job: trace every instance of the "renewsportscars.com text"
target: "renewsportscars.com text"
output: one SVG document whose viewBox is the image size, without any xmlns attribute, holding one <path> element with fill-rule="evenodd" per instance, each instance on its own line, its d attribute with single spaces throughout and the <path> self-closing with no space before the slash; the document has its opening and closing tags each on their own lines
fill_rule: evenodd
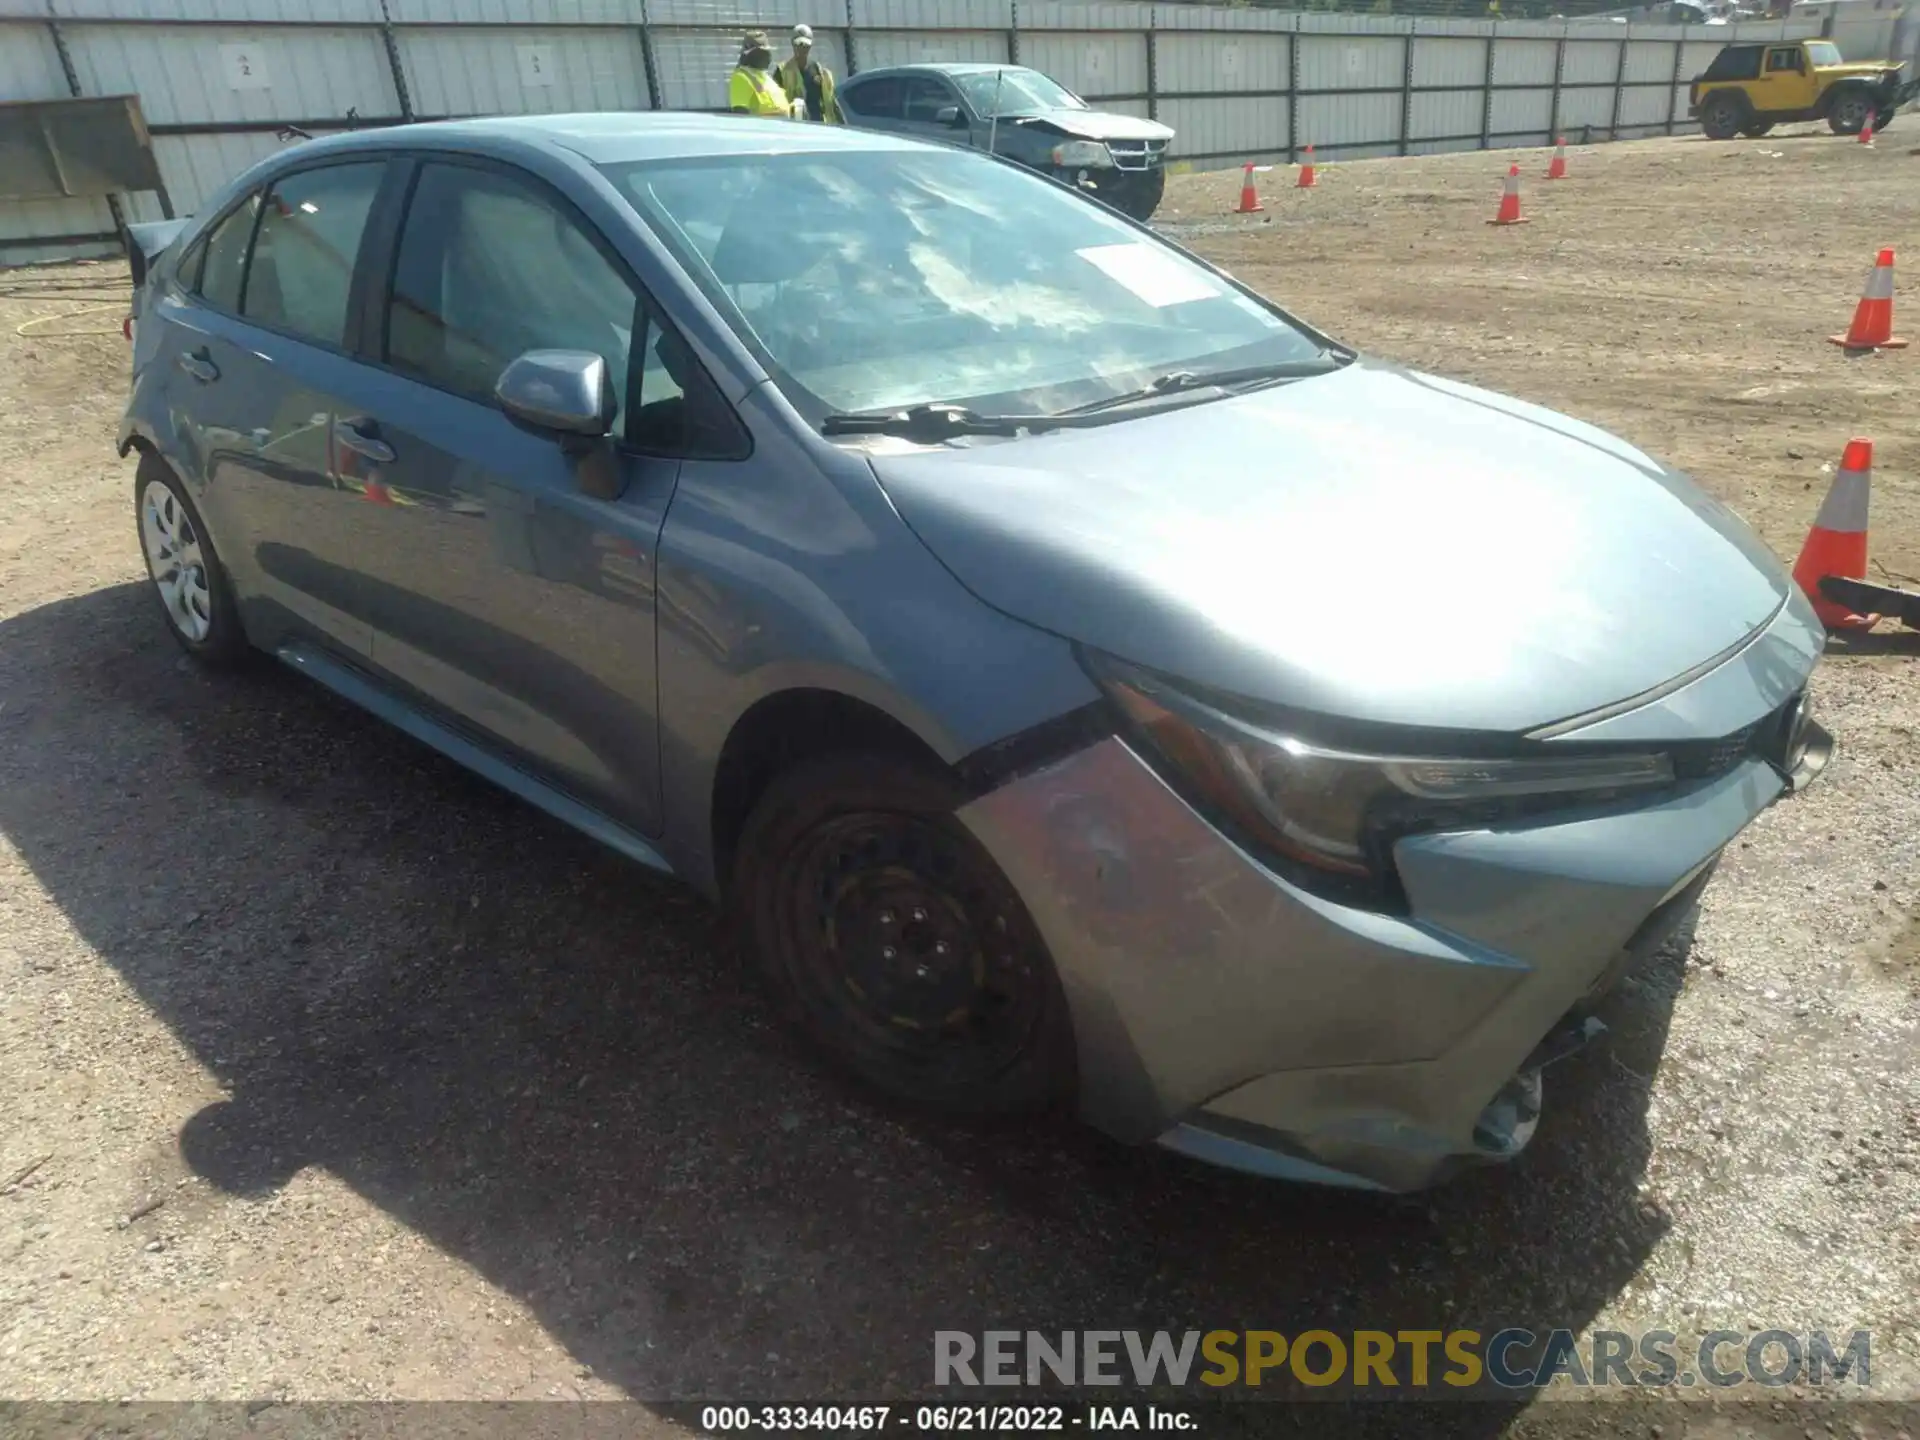
<svg viewBox="0 0 1920 1440">
<path fill-rule="evenodd" d="M 1684 1342 L 1672 1331 L 1596 1331 L 1582 1337 L 1567 1329 L 1534 1330 L 1512 1326 L 1486 1334 L 1472 1330 L 1232 1331 L 935 1331 L 933 1381 L 940 1386 L 1077 1386 L 1328 1387 L 1457 1393 L 1472 1389 L 1530 1390 L 1556 1384 L 1585 1388 L 1792 1386 L 1867 1388 L 1871 1385 L 1869 1331 L 1853 1330 L 1838 1344 L 1826 1331 L 1712 1331 Z"/>
</svg>

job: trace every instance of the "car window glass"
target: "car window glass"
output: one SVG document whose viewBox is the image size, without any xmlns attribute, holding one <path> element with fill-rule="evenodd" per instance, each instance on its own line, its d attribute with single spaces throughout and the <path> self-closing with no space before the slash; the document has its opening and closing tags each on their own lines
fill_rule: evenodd
<svg viewBox="0 0 1920 1440">
<path fill-rule="evenodd" d="M 861 115 L 874 118 L 901 118 L 903 85 L 899 77 L 880 77 L 851 86 L 842 96 Z"/>
<path fill-rule="evenodd" d="M 206 242 L 204 267 L 199 278 L 198 293 L 210 304 L 225 311 L 236 312 L 240 309 L 247 251 L 259 207 L 259 197 L 255 194 L 214 225 Z"/>
<path fill-rule="evenodd" d="M 709 299 L 802 410 L 868 410 L 941 400 L 1018 413 L 1048 413 L 1136 389 L 1169 372 L 1317 360 L 1321 346 L 1287 320 L 1198 264 L 1105 210 L 1042 178 L 963 149 L 914 149 L 662 160 L 605 167 Z"/>
<path fill-rule="evenodd" d="M 329 166 L 284 177 L 267 194 L 249 267 L 242 308 L 246 318 L 332 347 L 345 345 L 349 294 L 361 237 L 386 168 L 384 160 L 361 164 Z"/>
<path fill-rule="evenodd" d="M 1083 110 L 1087 108 L 1084 102 L 1049 77 L 1030 69 L 1010 66 L 962 75 L 958 79 L 975 111 L 983 116 L 1031 114 L 1063 109 Z"/>
<path fill-rule="evenodd" d="M 1799 69 L 1799 51 L 1795 48 L 1783 48 L 1769 52 L 1767 64 L 1769 71 L 1795 71 Z"/>
<path fill-rule="evenodd" d="M 941 106 L 957 104 L 957 97 L 943 82 L 927 76 L 913 76 L 907 80 L 904 101 L 904 118 L 910 123 L 937 124 L 937 114 Z"/>
<path fill-rule="evenodd" d="M 598 354 L 608 363 L 624 421 L 637 296 L 613 264 L 572 218 L 536 187 L 495 171 L 432 163 L 422 169 L 404 221 L 387 322 L 386 353 L 388 363 L 437 386 L 490 403 L 499 373 L 517 356 L 532 349 L 564 349 Z"/>
</svg>

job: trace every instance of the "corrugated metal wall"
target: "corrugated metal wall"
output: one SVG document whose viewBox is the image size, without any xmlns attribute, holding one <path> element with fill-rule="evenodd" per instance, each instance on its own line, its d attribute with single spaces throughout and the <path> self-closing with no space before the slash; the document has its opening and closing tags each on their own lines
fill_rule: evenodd
<svg viewBox="0 0 1920 1440">
<path fill-rule="evenodd" d="M 1102 107 L 1160 119 L 1177 131 L 1171 155 L 1197 168 L 1295 157 L 1304 145 L 1337 159 L 1545 143 L 1557 129 L 1592 139 L 1668 131 L 1684 123 L 1686 84 L 1727 40 L 1817 34 L 1811 21 L 1690 29 L 1593 23 L 1439 20 L 1095 0 L 935 0 L 0 0 L 0 101 L 130 93 L 139 95 L 174 209 L 189 214 L 236 172 L 282 145 L 281 126 L 313 132 L 451 116 L 665 108 L 720 109 L 742 29 L 765 28 L 783 52 L 787 28 L 801 20 L 814 27 L 818 53 L 837 74 L 925 60 L 1014 61 L 1037 67 Z M 106 201 L 35 201 L 0 205 L 0 264 L 112 250 L 116 215 Z M 126 219 L 158 218 L 160 197 L 144 194 L 118 202 Z"/>
</svg>

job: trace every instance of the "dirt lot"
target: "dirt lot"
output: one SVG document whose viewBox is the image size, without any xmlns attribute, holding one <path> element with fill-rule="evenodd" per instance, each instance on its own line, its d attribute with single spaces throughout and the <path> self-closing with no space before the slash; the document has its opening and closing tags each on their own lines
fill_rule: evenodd
<svg viewBox="0 0 1920 1440">
<path fill-rule="evenodd" d="M 125 466 L 111 454 L 126 359 L 110 311 L 48 324 L 124 283 L 112 266 L 0 276 L 0 1128 L 0 1395 L 39 1398 L 824 1398 L 925 1388 L 935 1328 L 1532 1326 L 1872 1330 L 1874 1391 L 1920 1399 L 1920 635 L 1875 637 L 1829 659 L 1816 694 L 1845 751 L 1821 786 L 1770 813 L 1728 858 L 1691 944 L 1617 998 L 1614 1041 L 1551 1075 L 1548 1118 L 1525 1162 L 1407 1202 L 1263 1186 L 1069 1133 L 962 1132 L 888 1113 L 818 1074 L 772 1026 L 700 906 L 287 675 L 212 682 L 177 658 L 141 585 Z M 1179 179 L 1163 213 L 1169 230 L 1333 332 L 1386 356 L 1508 390 L 1604 425 L 1687 468 L 1791 555 L 1850 434 L 1877 440 L 1873 548 L 1891 573 L 1920 575 L 1920 352 L 1848 362 L 1823 337 L 1844 327 L 1876 247 L 1920 258 L 1920 126 L 1866 149 L 1819 134 L 1715 146 L 1688 139 L 1575 150 L 1569 182 L 1527 184 L 1528 226 L 1489 228 L 1506 155 L 1329 166 L 1312 193 L 1266 174 L 1266 216 L 1228 219 L 1238 174 Z M 1475 1434 L 1584 1427 L 1715 1434 L 1704 1405 L 1456 1409 L 1452 1428 Z M 1859 1409 L 1836 1432 L 1892 1436 L 1914 1416 Z M 1826 1419 L 1767 1409 L 1746 1418 L 1775 1433 L 1826 1433 Z"/>
</svg>

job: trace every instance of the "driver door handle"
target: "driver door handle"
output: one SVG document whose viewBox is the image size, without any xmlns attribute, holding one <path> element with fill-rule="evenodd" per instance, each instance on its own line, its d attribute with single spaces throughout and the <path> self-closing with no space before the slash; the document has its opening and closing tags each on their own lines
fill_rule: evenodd
<svg viewBox="0 0 1920 1440">
<path fill-rule="evenodd" d="M 342 419 L 336 421 L 332 431 L 335 442 L 344 448 L 378 463 L 392 463 L 396 457 L 395 449 L 377 436 L 375 423 L 367 419 Z"/>
</svg>

